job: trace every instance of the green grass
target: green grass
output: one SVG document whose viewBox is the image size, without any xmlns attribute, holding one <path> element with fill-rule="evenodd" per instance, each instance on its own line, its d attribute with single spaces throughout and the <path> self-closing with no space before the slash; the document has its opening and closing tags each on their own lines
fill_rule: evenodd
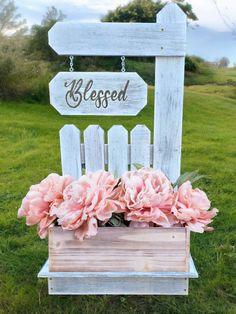
<svg viewBox="0 0 236 314">
<path fill-rule="evenodd" d="M 105 117 L 61 117 L 50 105 L 0 102 L 0 121 L 1 173 L 0 188 L 1 194 L 0 217 L 0 313 L 102 313 L 160 313 L 167 314 L 180 313 L 193 314 L 208 313 L 231 314 L 236 313 L 236 183 L 236 100 L 230 99 L 226 92 L 226 98 L 210 90 L 206 92 L 193 88 L 186 91 L 184 114 L 182 172 L 197 169 L 208 176 L 198 185 L 207 192 L 214 206 L 218 207 L 220 211 L 213 224 L 215 228 L 214 234 L 191 234 L 191 251 L 201 278 L 190 281 L 190 296 L 48 296 L 46 280 L 37 280 L 37 273 L 47 257 L 47 241 L 38 240 L 35 228 L 26 227 L 24 221 L 16 218 L 17 210 L 30 185 L 37 182 L 51 172 L 60 172 L 60 164 L 58 130 L 66 123 L 72 123 L 84 130 L 89 124 L 100 124 L 106 130 L 114 124 L 122 124 L 130 130 L 138 123 L 144 123 L 153 128 L 153 94 L 149 99 L 149 104 L 138 117 L 116 117 L 109 119 Z"/>
<path fill-rule="evenodd" d="M 219 85 L 227 85 L 236 87 L 236 69 L 234 68 L 224 68 L 220 69 L 206 64 L 204 63 L 200 63 L 199 66 L 198 72 L 194 73 L 195 72 L 186 72 L 185 75 L 185 86 L 196 85 L 214 84 Z"/>
<path fill-rule="evenodd" d="M 220 98 L 221 97 L 223 97 L 222 101 L 224 101 L 224 98 L 229 98 L 236 99 L 236 86 L 225 85 L 207 84 L 205 85 L 195 85 L 186 87 L 187 90 L 203 94 L 212 94 L 216 95 Z"/>
</svg>

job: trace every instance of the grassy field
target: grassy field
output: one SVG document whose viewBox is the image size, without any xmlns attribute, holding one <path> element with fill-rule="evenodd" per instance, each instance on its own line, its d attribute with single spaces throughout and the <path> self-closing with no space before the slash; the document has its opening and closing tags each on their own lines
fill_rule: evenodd
<svg viewBox="0 0 236 314">
<path fill-rule="evenodd" d="M 0 102 L 1 179 L 0 184 L 1 197 L 0 214 L 0 313 L 89 313 L 96 314 L 115 313 L 128 314 L 134 313 L 193 314 L 208 313 L 231 314 L 236 313 L 236 161 L 236 99 L 224 91 L 218 93 L 214 87 L 187 87 L 185 96 L 182 167 L 182 172 L 197 169 L 208 176 L 199 184 L 208 194 L 213 203 L 220 211 L 213 224 L 215 228 L 214 234 L 191 234 L 191 251 L 200 275 L 199 279 L 191 280 L 189 296 L 77 296 L 48 296 L 46 280 L 37 280 L 37 273 L 47 257 L 47 241 L 38 240 L 35 228 L 26 227 L 24 221 L 16 218 L 17 210 L 30 185 L 39 181 L 51 172 L 60 172 L 60 164 L 58 131 L 66 123 L 72 123 L 84 130 L 88 124 L 99 124 L 106 130 L 114 124 L 122 124 L 130 130 L 138 123 L 143 123 L 152 129 L 153 125 L 153 89 L 150 90 L 149 104 L 138 117 L 116 117 L 109 119 L 105 117 L 61 117 L 50 105 Z"/>
<path fill-rule="evenodd" d="M 208 84 L 223 85 L 236 86 L 236 69 L 234 68 L 220 68 L 214 67 L 204 63 L 200 63 L 198 71 L 196 73 L 192 72 L 186 72 L 185 75 L 185 85 L 189 86 L 192 85 L 203 85 Z"/>
</svg>

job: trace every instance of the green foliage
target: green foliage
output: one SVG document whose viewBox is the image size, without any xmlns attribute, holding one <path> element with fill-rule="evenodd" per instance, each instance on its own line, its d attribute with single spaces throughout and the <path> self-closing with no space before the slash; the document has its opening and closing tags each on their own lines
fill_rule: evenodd
<svg viewBox="0 0 236 314">
<path fill-rule="evenodd" d="M 49 8 L 48 9 L 43 17 L 41 24 L 43 26 L 48 26 L 50 27 L 58 21 L 63 21 L 66 16 L 61 10 L 59 10 L 54 6 L 52 6 Z"/>
<path fill-rule="evenodd" d="M 31 54 L 30 55 L 26 53 L 29 37 L 20 35 L 14 35 L 16 36 L 2 37 L 0 44 L 0 99 L 23 99 L 32 102 L 48 102 L 49 99 L 48 94 L 48 83 L 61 67 L 63 70 L 63 59 L 58 62 L 51 62 L 40 60 Z"/>
<path fill-rule="evenodd" d="M 8 95 L 9 91 L 9 89 L 12 90 L 13 88 L 13 86 L 11 86 L 12 82 L 11 78 L 14 67 L 14 63 L 12 59 L 13 58 L 7 57 L 5 58 L 1 58 L 0 61 L 0 97 L 4 97 Z"/>
<path fill-rule="evenodd" d="M 3 36 L 10 31 L 12 33 L 23 33 L 27 30 L 26 25 L 26 20 L 21 20 L 21 15 L 17 12 L 17 8 L 15 5 L 15 1 L 13 0 L 0 0 L 0 35 Z"/>
<path fill-rule="evenodd" d="M 186 172 L 183 174 L 179 176 L 179 177 L 173 185 L 173 187 L 179 187 L 184 183 L 187 181 L 191 181 L 189 182 L 193 183 L 200 180 L 201 179 L 205 177 L 205 176 L 199 174 L 199 170 L 197 170 L 190 172 Z"/>
<path fill-rule="evenodd" d="M 229 66 L 230 62 L 229 58 L 227 57 L 222 57 L 218 62 L 218 67 L 223 68 L 227 68 Z"/>
<path fill-rule="evenodd" d="M 103 22 L 156 22 L 156 15 L 163 7 L 167 3 L 164 1 L 142 0 L 134 0 L 123 6 L 119 6 L 114 10 L 108 12 L 102 19 Z M 186 14 L 189 20 L 197 20 L 197 17 L 192 10 L 192 6 L 188 3 L 183 0 L 178 0 L 174 2 L 176 2 Z"/>
<path fill-rule="evenodd" d="M 48 9 L 42 20 L 41 25 L 33 25 L 31 29 L 31 35 L 30 35 L 27 47 L 27 55 L 33 55 L 33 57 L 39 60 L 49 61 L 50 62 L 54 62 L 54 67 L 56 62 L 60 62 L 60 58 L 48 44 L 48 32 L 53 25 L 58 21 L 62 21 L 65 17 L 61 10 L 57 10 L 54 6 Z"/>
<path fill-rule="evenodd" d="M 65 124 L 71 123 L 83 130 L 90 124 L 100 124 L 106 131 L 114 124 L 122 124 L 129 130 L 141 123 L 153 129 L 153 88 L 149 88 L 149 103 L 137 117 L 111 117 L 84 117 L 60 116 L 51 106 L 33 105 L 17 101 L 0 103 L 1 110 L 0 139 L 1 148 L 0 163 L 1 172 L 0 191 L 1 200 L 0 209 L 0 313 L 31 313 L 61 313 L 132 314 L 137 313 L 180 314 L 214 314 L 234 314 L 236 309 L 235 305 L 236 285 L 235 233 L 236 215 L 236 160 L 235 145 L 236 131 L 235 127 L 236 101 L 213 93 L 209 90 L 207 94 L 200 93 L 193 88 L 185 93 L 182 168 L 182 173 L 198 169 L 207 176 L 196 185 L 206 191 L 213 203 L 220 211 L 213 224 L 215 232 L 202 234 L 191 234 L 191 252 L 201 277 L 190 280 L 190 293 L 188 297 L 184 296 L 48 296 L 47 280 L 37 280 L 37 274 L 48 255 L 47 242 L 39 239 L 36 234 L 36 227 L 26 227 L 24 219 L 20 220 L 16 218 L 17 209 L 31 184 L 38 182 L 51 172 L 61 172 L 58 130 Z"/>
<path fill-rule="evenodd" d="M 144 166 L 138 163 L 134 163 L 133 166 L 137 169 L 135 170 L 139 170 L 143 168 Z"/>
<path fill-rule="evenodd" d="M 196 73 L 199 69 L 198 64 L 194 59 L 189 56 L 186 56 L 185 63 L 185 71 Z"/>
</svg>

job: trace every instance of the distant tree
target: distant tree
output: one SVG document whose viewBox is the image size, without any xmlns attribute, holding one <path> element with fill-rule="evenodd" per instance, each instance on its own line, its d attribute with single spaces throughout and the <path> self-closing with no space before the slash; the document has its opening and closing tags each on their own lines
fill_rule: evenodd
<svg viewBox="0 0 236 314">
<path fill-rule="evenodd" d="M 31 35 L 29 41 L 28 49 L 28 53 L 33 54 L 38 58 L 44 60 L 48 61 L 52 61 L 57 59 L 57 57 L 56 53 L 52 50 L 48 44 L 48 32 L 53 25 L 58 21 L 62 21 L 65 17 L 65 16 L 62 11 L 57 9 L 53 6 L 47 9 L 47 11 L 43 17 L 42 22 L 41 20 L 41 25 L 33 25 L 31 31 Z"/>
<path fill-rule="evenodd" d="M 50 27 L 58 21 L 63 21 L 66 16 L 62 11 L 57 9 L 55 6 L 51 6 L 47 11 L 43 17 L 42 22 L 41 20 L 41 25 L 44 26 L 48 26 Z"/>
<path fill-rule="evenodd" d="M 189 72 L 197 72 L 198 70 L 198 64 L 196 60 L 193 59 L 195 58 L 188 56 L 186 56 L 185 61 L 185 70 Z"/>
<path fill-rule="evenodd" d="M 218 67 L 221 68 L 225 68 L 229 66 L 230 62 L 229 58 L 225 57 L 221 57 L 223 58 L 219 59 L 218 63 Z"/>
<path fill-rule="evenodd" d="M 165 1 L 141 0 L 134 0 L 123 6 L 119 6 L 114 10 L 108 12 L 102 19 L 103 22 L 156 22 L 156 14 L 163 8 L 166 3 Z M 197 20 L 197 17 L 193 11 L 191 5 L 184 0 L 177 0 L 173 2 L 176 2 L 186 14 L 189 20 Z"/>
<path fill-rule="evenodd" d="M 14 0 L 0 0 L 0 35 L 4 36 L 8 34 L 8 33 L 12 34 L 21 33 L 25 33 L 27 29 L 26 25 L 26 21 L 25 19 L 21 19 L 21 14 L 17 13 L 17 8 L 15 4 Z"/>
</svg>

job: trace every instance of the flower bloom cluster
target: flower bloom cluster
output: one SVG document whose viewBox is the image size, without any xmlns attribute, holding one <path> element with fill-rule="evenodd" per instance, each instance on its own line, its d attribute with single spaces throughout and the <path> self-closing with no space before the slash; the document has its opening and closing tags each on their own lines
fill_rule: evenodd
<svg viewBox="0 0 236 314">
<path fill-rule="evenodd" d="M 80 240 L 96 235 L 98 230 L 98 226 L 105 225 L 114 214 L 120 214 L 124 215 L 124 219 L 130 227 L 165 227 L 188 226 L 190 230 L 201 233 L 205 230 L 210 229 L 208 225 L 216 215 L 218 210 L 214 208 L 210 210 L 210 202 L 205 193 L 199 189 L 194 189 L 189 181 L 184 182 L 175 192 L 170 181 L 162 172 L 158 170 L 142 168 L 136 171 L 127 171 L 119 180 L 115 179 L 113 175 L 105 171 L 99 171 L 84 175 L 78 180 L 74 180 L 68 176 L 60 176 L 56 174 L 51 174 L 45 179 L 38 184 L 32 186 L 23 201 L 18 213 L 19 218 L 25 216 L 27 225 L 38 224 L 38 233 L 41 238 L 47 237 L 48 227 L 53 224 L 58 224 L 64 230 L 74 230 L 75 236 Z"/>
</svg>

